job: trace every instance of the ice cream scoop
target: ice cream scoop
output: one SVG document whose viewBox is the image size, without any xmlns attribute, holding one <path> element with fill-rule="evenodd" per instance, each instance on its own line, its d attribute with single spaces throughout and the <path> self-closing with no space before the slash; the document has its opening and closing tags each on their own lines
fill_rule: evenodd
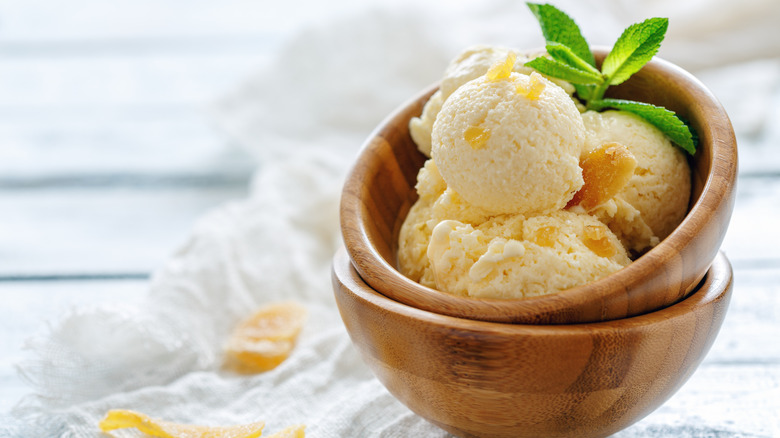
<svg viewBox="0 0 780 438">
<path fill-rule="evenodd" d="M 341 213 L 342 232 L 351 263 L 366 282 L 386 297 L 396 302 L 445 315 L 485 321 L 498 321 L 527 324 L 556 324 L 606 321 L 649 312 L 678 302 L 697 286 L 711 265 L 724 236 L 734 202 L 737 163 L 736 144 L 728 117 L 722 107 L 703 85 L 678 67 L 655 58 L 629 80 L 614 89 L 610 97 L 640 101 L 676 109 L 695 126 L 700 140 L 696 155 L 691 160 L 691 201 L 687 216 L 676 230 L 649 252 L 618 271 L 594 281 L 556 293 L 520 299 L 496 300 L 456 296 L 427 287 L 404 275 L 400 262 L 402 257 L 399 239 L 399 224 L 419 199 L 439 198 L 449 190 L 436 176 L 430 190 L 414 190 L 414 180 L 426 160 L 408 134 L 409 119 L 419 115 L 421 107 L 438 88 L 432 87 L 388 117 L 367 140 L 347 178 L 342 194 Z M 419 223 L 427 222 L 425 210 L 411 216 Z M 475 212 L 461 207 L 452 195 L 450 205 L 460 211 Z M 634 150 L 639 170 L 642 166 L 642 157 Z M 605 52 L 597 51 L 597 63 L 604 59 Z"/>
<path fill-rule="evenodd" d="M 633 175 L 624 188 L 610 201 L 590 212 L 611 227 L 627 248 L 636 251 L 645 250 L 667 237 L 680 223 L 687 212 L 691 191 L 691 171 L 683 152 L 672 145 L 668 138 L 643 119 L 630 113 L 619 111 L 595 112 L 589 111 L 581 115 L 588 133 L 584 154 L 607 142 L 617 142 L 625 146 L 636 159 L 637 163 Z"/>
<path fill-rule="evenodd" d="M 427 250 L 436 288 L 456 295 L 486 298 L 526 298 L 555 292 L 592 281 L 616 271 L 629 264 L 630 260 L 618 239 L 608 228 L 590 215 L 559 211 L 552 214 L 537 216 L 525 219 L 520 216 L 501 216 L 493 218 L 477 227 L 454 220 L 443 220 L 434 227 Z"/>
<path fill-rule="evenodd" d="M 516 57 L 511 71 L 526 74 L 533 73 L 533 69 L 523 65 L 538 54 L 530 52 L 523 52 L 507 47 L 483 45 L 475 45 L 467 48 L 455 57 L 447 67 L 441 80 L 439 89 L 427 101 L 420 116 L 412 118 L 409 123 L 409 132 L 420 151 L 429 158 L 431 154 L 431 131 L 437 115 L 443 104 L 454 91 L 462 85 L 485 74 L 491 66 L 506 59 L 507 55 L 511 53 Z M 570 83 L 556 79 L 550 79 L 555 83 L 563 88 L 570 95 L 574 93 L 574 88 Z"/>
<path fill-rule="evenodd" d="M 442 105 L 453 92 L 462 85 L 485 74 L 492 65 L 505 59 L 510 52 L 515 53 L 517 52 L 509 48 L 495 46 L 477 45 L 466 49 L 451 61 L 444 73 L 439 90 L 427 101 L 420 117 L 412 118 L 409 126 L 411 135 L 421 152 L 430 158 L 431 150 L 431 131 L 437 115 L 441 109 Z M 516 58 L 515 69 L 528 73 L 532 70 L 522 65 L 529 59 L 524 56 Z"/>
<path fill-rule="evenodd" d="M 564 90 L 537 73 L 527 75 L 511 72 L 512 60 L 508 58 L 503 71 L 495 71 L 464 84 L 447 99 L 437 117 L 432 130 L 432 155 L 445 182 L 469 203 L 493 213 L 536 214 L 562 209 L 583 184 L 578 158 L 585 142 L 585 128 L 580 114 L 571 98 Z"/>
</svg>

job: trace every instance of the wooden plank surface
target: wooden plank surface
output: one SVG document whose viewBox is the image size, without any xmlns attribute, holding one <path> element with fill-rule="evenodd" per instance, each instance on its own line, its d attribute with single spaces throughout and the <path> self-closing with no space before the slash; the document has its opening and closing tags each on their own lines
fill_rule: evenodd
<svg viewBox="0 0 780 438">
<path fill-rule="evenodd" d="M 247 35 L 269 34 L 282 38 L 303 25 L 320 23 L 353 10 L 362 2 L 355 0 L 341 0 L 333 2 L 318 2 L 295 0 L 283 2 L 260 2 L 252 0 L 223 0 L 219 2 L 200 0 L 189 1 L 173 0 L 116 0 L 109 2 L 98 0 L 73 0 L 66 3 L 48 0 L 4 0 L 0 5 L 0 14 L 3 18 L 3 25 L 0 29 L 0 42 L 49 42 L 53 40 L 64 42 L 76 42 L 81 48 L 85 40 L 111 40 L 113 44 L 126 39 L 137 40 L 168 38 L 175 39 L 198 37 L 206 37 L 213 42 L 214 37 L 243 37 Z"/>
<path fill-rule="evenodd" d="M 780 255 L 777 251 L 777 246 L 780 241 L 780 230 L 777 226 L 777 218 L 780 213 L 780 173 L 776 176 L 739 176 L 737 186 L 737 196 L 731 222 L 723 243 L 722 248 L 735 266 L 748 268 L 753 267 L 760 267 L 780 268 Z"/>
<path fill-rule="evenodd" d="M 64 275 L 147 274 L 162 263 L 173 250 L 183 243 L 196 219 L 223 202 L 245 196 L 245 181 L 226 180 L 222 186 L 211 181 L 199 186 L 196 181 L 185 181 L 180 185 L 151 181 L 148 188 L 114 187 L 108 186 L 101 189 L 76 187 L 44 190 L 0 190 L 0 205 L 14 206 L 0 216 L 0 278 Z"/>
<path fill-rule="evenodd" d="M 210 102 L 233 86 L 244 77 L 267 62 L 267 56 L 255 54 L 224 55 L 220 53 L 175 56 L 153 52 L 142 56 L 132 55 L 0 58 L 0 142 L 0 184 L 11 179 L 36 178 L 43 176 L 93 173 L 106 174 L 136 172 L 146 173 L 223 171 L 248 173 L 252 162 L 211 124 L 207 112 Z"/>
<path fill-rule="evenodd" d="M 279 10 L 248 0 L 227 0 L 223 2 L 123 1 L 76 0 L 66 3 L 44 0 L 0 1 L 0 263 L 0 409 L 6 411 L 30 390 L 18 379 L 11 365 L 21 357 L 21 345 L 25 337 L 45 329 L 45 322 L 56 319 L 73 306 L 140 300 L 147 288 L 147 277 L 186 237 L 198 217 L 225 202 L 244 197 L 255 163 L 211 124 L 207 111 L 211 102 L 264 65 L 295 24 Z"/>
</svg>

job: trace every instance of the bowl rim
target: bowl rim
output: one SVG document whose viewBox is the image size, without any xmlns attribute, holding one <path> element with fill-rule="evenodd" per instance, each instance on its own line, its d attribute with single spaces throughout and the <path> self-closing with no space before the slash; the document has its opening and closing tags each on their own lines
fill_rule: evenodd
<svg viewBox="0 0 780 438">
<path fill-rule="evenodd" d="M 342 248 L 334 255 L 331 272 L 335 293 L 342 293 L 338 285 L 346 289 L 359 299 L 379 308 L 446 329 L 470 332 L 489 332 L 499 335 L 519 335 L 568 336 L 575 334 L 595 335 L 612 333 L 616 330 L 628 330 L 645 327 L 663 322 L 672 322 L 676 318 L 685 316 L 698 309 L 704 308 L 722 300 L 726 300 L 726 307 L 730 301 L 733 289 L 733 269 L 730 262 L 723 252 L 719 251 L 707 273 L 694 291 L 685 298 L 667 307 L 651 312 L 619 319 L 604 321 L 553 325 L 549 324 L 524 324 L 475 320 L 447 315 L 418 308 L 392 299 L 373 288 L 363 280 L 351 262 L 346 251 Z"/>
<path fill-rule="evenodd" d="M 503 299 L 466 297 L 449 294 L 422 285 L 406 277 L 386 260 L 371 243 L 364 223 L 371 218 L 365 217 L 359 196 L 349 195 L 346 190 L 349 185 L 359 186 L 364 173 L 359 167 L 359 159 L 347 175 L 342 195 L 341 210 L 342 236 L 353 265 L 362 278 L 381 293 L 397 301 L 432 312 L 475 320 L 499 322 L 532 322 L 538 324 L 563 324 L 573 322 L 592 322 L 600 319 L 587 319 L 569 320 L 572 304 L 595 300 L 604 302 L 635 287 L 646 274 L 637 275 L 662 269 L 667 261 L 680 258 L 680 252 L 697 237 L 697 232 L 708 222 L 712 220 L 713 212 L 733 198 L 733 191 L 736 185 L 737 157 L 736 139 L 727 114 L 721 104 L 708 88 L 691 74 L 670 62 L 656 57 L 643 67 L 644 74 L 674 77 L 681 87 L 699 95 L 707 104 L 695 109 L 702 112 L 703 120 L 723 120 L 728 124 L 718 131 L 713 123 L 705 125 L 712 145 L 709 157 L 709 171 L 703 184 L 700 196 L 691 206 L 683 220 L 667 238 L 625 267 L 595 281 L 551 294 L 525 298 Z M 437 90 L 435 85 L 426 89 L 396 109 L 371 133 L 361 149 L 361 156 L 377 145 L 372 142 L 391 122 L 401 116 L 411 105 L 419 103 Z M 349 210 L 358 214 L 353 223 L 346 224 L 345 213 Z M 603 57 L 606 52 L 593 48 L 597 58 Z M 608 283 L 622 285 L 621 289 L 605 287 Z M 697 155 L 702 154 L 700 146 Z"/>
</svg>

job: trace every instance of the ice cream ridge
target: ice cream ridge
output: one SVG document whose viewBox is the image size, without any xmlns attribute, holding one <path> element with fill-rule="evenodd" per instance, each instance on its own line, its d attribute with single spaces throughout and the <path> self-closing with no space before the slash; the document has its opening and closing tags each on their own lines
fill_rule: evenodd
<svg viewBox="0 0 780 438">
<path fill-rule="evenodd" d="M 419 198 L 410 210 L 400 230 L 398 256 L 400 272 L 414 281 L 449 294 L 485 298 L 520 298 L 550 294 L 596 280 L 622 268 L 670 234 L 686 215 L 690 194 L 690 170 L 685 156 L 654 126 L 632 113 L 612 110 L 604 112 L 586 111 L 573 95 L 575 87 L 558 79 L 552 80 L 524 65 L 530 58 L 510 48 L 479 46 L 467 49 L 449 64 L 439 89 L 426 104 L 420 117 L 410 120 L 410 134 L 422 153 L 429 157 L 418 175 L 416 188 Z"/>
</svg>

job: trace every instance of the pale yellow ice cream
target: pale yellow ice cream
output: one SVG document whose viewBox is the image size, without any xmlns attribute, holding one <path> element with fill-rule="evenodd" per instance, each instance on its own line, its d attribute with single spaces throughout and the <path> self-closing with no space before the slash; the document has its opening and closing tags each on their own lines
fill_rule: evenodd
<svg viewBox="0 0 780 438">
<path fill-rule="evenodd" d="M 526 59 L 515 60 L 516 52 L 508 49 L 481 47 L 466 51 L 449 66 L 440 90 L 429 101 L 420 118 L 410 122 L 410 132 L 421 151 L 432 156 L 420 171 L 416 188 L 419 198 L 409 212 L 400 230 L 398 255 L 399 269 L 404 275 L 427 286 L 456 295 L 487 298 L 521 298 L 553 293 L 593 281 L 618 270 L 632 262 L 628 254 L 637 256 L 658 243 L 678 225 L 686 213 L 690 194 L 690 171 L 685 157 L 660 131 L 637 116 L 619 111 L 583 112 L 571 98 L 570 84 L 564 89 L 535 72 L 519 67 Z M 566 206 L 583 184 L 581 160 L 605 143 L 618 143 L 633 161 L 624 177 L 636 170 L 615 196 L 587 211 L 581 205 Z"/>
<path fill-rule="evenodd" d="M 399 268 L 404 275 L 424 285 L 435 288 L 435 285 L 427 256 L 427 249 L 432 231 L 438 221 L 433 217 L 432 206 L 446 189 L 446 184 L 440 175 L 433 160 L 428 160 L 418 174 L 416 188 L 419 198 L 407 214 L 399 233 L 399 247 L 397 253 Z"/>
<path fill-rule="evenodd" d="M 436 289 L 458 295 L 485 298 L 520 298 L 547 294 L 590 282 L 616 271 L 629 264 L 630 260 L 616 236 L 593 216 L 565 211 L 558 211 L 551 214 L 524 218 L 520 215 L 496 216 L 476 227 L 453 220 L 440 221 L 433 229 L 427 252 Z"/>
<path fill-rule="evenodd" d="M 559 211 L 546 215 L 527 217 L 521 214 L 493 215 L 469 204 L 444 183 L 433 160 L 428 160 L 418 175 L 417 189 L 420 197 L 409 212 L 400 232 L 398 258 L 400 271 L 408 277 L 426 286 L 458 295 L 491 298 L 519 298 L 551 293 L 589 282 L 615 271 L 628 264 L 630 260 L 616 236 L 604 225 L 590 215 Z"/>
<path fill-rule="evenodd" d="M 462 222 L 477 225 L 488 221 L 491 215 L 483 210 L 467 203 L 455 192 L 447 187 L 438 170 L 434 161 L 429 159 L 418 174 L 416 188 L 419 198 L 409 211 L 400 231 L 398 256 L 399 266 L 403 274 L 429 287 L 436 287 L 432 274 L 427 256 L 427 250 L 433 228 L 441 221 L 451 219 L 456 219 Z"/>
<path fill-rule="evenodd" d="M 431 133 L 434 121 L 444 102 L 454 91 L 462 85 L 485 74 L 492 65 L 505 59 L 510 52 L 516 55 L 513 71 L 529 75 L 534 70 L 523 65 L 537 54 L 526 54 L 510 48 L 484 45 L 476 45 L 466 49 L 450 62 L 440 82 L 440 88 L 433 94 L 424 107 L 421 116 L 412 118 L 409 125 L 410 134 L 422 153 L 430 158 L 431 144 Z M 553 82 L 562 87 L 570 96 L 574 91 L 574 86 L 564 81 L 554 79 Z"/>
<path fill-rule="evenodd" d="M 643 119 L 633 114 L 620 111 L 593 112 L 589 111 L 581 115 L 588 133 L 584 152 L 606 142 L 618 142 L 627 147 L 637 160 L 637 167 L 629 183 L 610 201 L 590 212 L 609 226 L 618 236 L 627 248 L 639 252 L 650 248 L 669 235 L 683 219 L 687 211 L 691 189 L 691 178 L 690 169 L 685 156 L 679 148 L 673 146 L 666 136 Z"/>
<path fill-rule="evenodd" d="M 568 94 L 562 89 L 538 74 L 524 75 L 512 72 L 504 78 L 494 79 L 484 75 L 461 86 L 445 102 L 434 123 L 432 134 L 432 155 L 446 183 L 469 203 L 495 214 L 519 213 L 526 214 L 545 213 L 563 208 L 583 183 L 578 161 L 585 141 L 585 131 L 581 115 Z"/>
</svg>

